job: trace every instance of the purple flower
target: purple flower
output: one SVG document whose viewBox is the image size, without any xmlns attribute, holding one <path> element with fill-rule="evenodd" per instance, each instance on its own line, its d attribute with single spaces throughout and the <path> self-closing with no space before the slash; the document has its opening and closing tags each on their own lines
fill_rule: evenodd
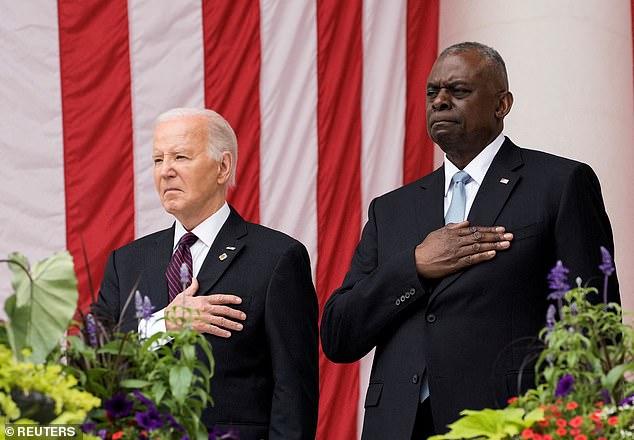
<svg viewBox="0 0 634 440">
<path fill-rule="evenodd" d="M 609 392 L 607 389 L 603 389 L 602 391 L 601 389 L 601 393 L 604 405 L 605 404 L 610 404 L 612 400 Z"/>
<path fill-rule="evenodd" d="M 109 417 L 113 419 L 126 417 L 130 415 L 133 407 L 133 402 L 127 399 L 126 395 L 122 393 L 117 393 L 109 400 L 104 403 L 104 407 L 107 412 Z"/>
<path fill-rule="evenodd" d="M 554 291 L 548 296 L 549 299 L 553 299 L 560 300 L 564 295 L 570 288 L 569 284 L 567 282 L 568 275 L 569 270 L 562 264 L 561 260 L 558 260 L 555 266 L 551 270 L 547 278 L 549 282 L 549 288 Z"/>
<path fill-rule="evenodd" d="M 184 428 L 178 423 L 170 413 L 164 413 L 163 415 L 167 421 L 170 427 L 171 427 L 177 430 L 182 433 L 186 432 Z"/>
<path fill-rule="evenodd" d="M 570 374 L 566 374 L 561 378 L 559 380 L 556 387 L 555 393 L 555 397 L 564 397 L 568 395 L 573 390 L 575 381 L 574 377 Z"/>
<path fill-rule="evenodd" d="M 82 432 L 87 433 L 92 433 L 96 429 L 96 425 L 95 423 L 91 421 L 88 421 L 81 424 L 81 428 Z"/>
<path fill-rule="evenodd" d="M 602 257 L 602 264 L 598 266 L 599 268 L 605 276 L 610 276 L 615 270 L 613 262 L 612 257 L 609 252 L 605 247 L 601 246 L 600 249 Z"/>
<path fill-rule="evenodd" d="M 555 306 L 551 304 L 550 304 L 547 310 L 546 319 L 546 326 L 548 330 L 549 334 L 556 322 L 555 318 L 556 310 Z"/>
<path fill-rule="evenodd" d="M 628 405 L 630 406 L 634 405 L 634 394 L 630 394 L 622 400 L 619 404 L 619 406 L 623 406 Z"/>
<path fill-rule="evenodd" d="M 155 409 L 149 409 L 148 411 L 140 412 L 136 412 L 136 419 L 139 426 L 144 429 L 148 431 L 152 431 L 158 429 L 162 427 L 164 423 L 160 416 L 159 412 Z"/>
<path fill-rule="evenodd" d="M 105 429 L 100 429 L 97 434 L 102 440 L 106 440 L 107 434 L 107 430 Z"/>
<path fill-rule="evenodd" d="M 190 283 L 190 276 L 188 267 L 186 263 L 182 263 L 180 267 L 180 280 L 182 285 L 185 286 Z"/>
<path fill-rule="evenodd" d="M 86 331 L 88 335 L 89 344 L 93 347 L 96 347 L 98 343 L 97 340 L 97 335 L 96 322 L 94 317 L 92 313 L 88 313 L 85 318 L 86 327 Z"/>
<path fill-rule="evenodd" d="M 155 307 L 151 303 L 150 299 L 146 296 L 143 298 L 138 290 L 135 293 L 135 301 L 136 319 L 143 319 L 147 320 L 150 318 L 153 311 Z"/>
<path fill-rule="evenodd" d="M 134 389 L 133 394 L 137 399 L 138 400 L 149 409 L 156 409 L 156 408 L 153 402 L 145 396 L 139 391 Z"/>
</svg>

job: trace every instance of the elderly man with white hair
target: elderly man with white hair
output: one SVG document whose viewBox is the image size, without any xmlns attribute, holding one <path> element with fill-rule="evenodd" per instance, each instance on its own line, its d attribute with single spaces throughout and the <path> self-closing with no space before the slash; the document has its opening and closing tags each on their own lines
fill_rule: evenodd
<svg viewBox="0 0 634 440">
<path fill-rule="evenodd" d="M 317 322 L 318 308 L 307 251 L 300 242 L 282 233 L 244 220 L 226 201 L 227 188 L 234 182 L 237 159 L 237 139 L 228 122 L 215 111 L 204 109 L 173 109 L 159 116 L 156 123 L 153 149 L 154 181 L 163 208 L 176 219 L 172 227 L 141 238 L 112 252 L 109 257 L 96 306 L 117 321 L 123 312 L 123 330 L 134 330 L 139 326 L 131 307 L 123 311 L 127 297 L 138 281 L 138 290 L 149 297 L 158 310 L 149 321 L 150 333 L 165 329 L 178 330 L 179 322 L 160 319 L 165 315 L 181 313 L 176 306 L 184 303 L 197 311 L 191 326 L 205 335 L 214 350 L 215 370 L 210 391 L 216 405 L 205 410 L 202 417 L 206 424 L 224 430 L 238 430 L 241 440 L 260 439 L 313 439 L 316 431 L 318 403 L 318 339 Z"/>
</svg>

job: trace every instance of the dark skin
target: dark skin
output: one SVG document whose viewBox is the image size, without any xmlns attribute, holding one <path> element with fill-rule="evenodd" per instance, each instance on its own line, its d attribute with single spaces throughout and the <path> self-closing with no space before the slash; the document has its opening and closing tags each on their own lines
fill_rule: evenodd
<svg viewBox="0 0 634 440">
<path fill-rule="evenodd" d="M 506 79 L 489 60 L 480 55 L 475 49 L 467 52 L 451 53 L 436 60 L 428 79 L 426 93 L 427 97 L 426 112 L 428 133 L 446 154 L 448 159 L 460 169 L 464 168 L 489 144 L 500 134 L 503 128 L 503 119 L 510 111 L 513 101 Z M 416 247 L 415 254 L 417 270 L 422 277 L 429 279 L 441 278 L 475 264 L 493 259 L 498 252 L 510 248 L 513 234 L 506 232 L 504 226 L 473 226 L 466 221 L 447 225 L 431 233 Z"/>
</svg>

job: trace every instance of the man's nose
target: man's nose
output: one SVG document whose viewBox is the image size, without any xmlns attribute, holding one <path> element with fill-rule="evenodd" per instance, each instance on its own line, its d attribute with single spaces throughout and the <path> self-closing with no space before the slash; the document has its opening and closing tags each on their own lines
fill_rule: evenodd
<svg viewBox="0 0 634 440">
<path fill-rule="evenodd" d="M 165 158 L 162 162 L 160 166 L 160 176 L 163 177 L 172 177 L 175 175 L 175 171 L 173 165 L 174 161 L 170 158 Z"/>
<path fill-rule="evenodd" d="M 451 108 L 451 101 L 450 99 L 451 97 L 446 88 L 441 88 L 437 94 L 432 102 L 432 108 L 435 110 L 446 110 Z"/>
</svg>

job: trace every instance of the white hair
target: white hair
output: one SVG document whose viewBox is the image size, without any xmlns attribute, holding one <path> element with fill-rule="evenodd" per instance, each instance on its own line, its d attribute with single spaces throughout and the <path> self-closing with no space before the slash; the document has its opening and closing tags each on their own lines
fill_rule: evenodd
<svg viewBox="0 0 634 440">
<path fill-rule="evenodd" d="M 234 186 L 237 162 L 238 158 L 237 139 L 234 131 L 228 122 L 218 113 L 210 109 L 190 108 L 174 108 L 159 115 L 155 121 L 155 125 L 172 120 L 187 117 L 196 116 L 203 117 L 207 120 L 208 136 L 207 134 L 208 151 L 212 158 L 217 161 L 221 161 L 223 153 L 228 152 L 233 158 L 229 178 L 229 186 Z"/>
</svg>

